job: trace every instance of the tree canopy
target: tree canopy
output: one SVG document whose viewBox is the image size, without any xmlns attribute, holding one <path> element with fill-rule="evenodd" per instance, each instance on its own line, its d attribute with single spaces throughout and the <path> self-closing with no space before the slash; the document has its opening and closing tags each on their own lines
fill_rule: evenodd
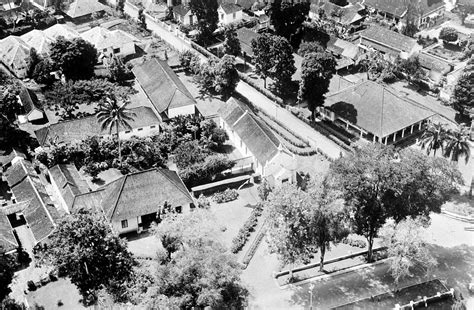
<svg viewBox="0 0 474 310">
<path fill-rule="evenodd" d="M 372 248 L 374 239 L 378 234 L 379 230 L 390 218 L 398 222 L 410 217 L 424 216 L 429 217 L 430 212 L 440 212 L 441 205 L 452 197 L 459 189 L 459 185 L 463 183 L 462 176 L 456 167 L 443 158 L 433 158 L 411 149 L 406 149 L 398 152 L 393 148 L 375 144 L 371 144 L 358 149 L 353 155 L 342 157 L 331 164 L 331 172 L 338 181 L 343 192 L 346 203 L 352 208 L 352 224 L 354 232 L 365 237 L 369 243 L 368 260 L 372 261 Z"/>
<path fill-rule="evenodd" d="M 241 53 L 241 48 L 239 39 L 238 39 L 236 31 L 234 27 L 228 27 L 225 29 L 224 36 L 225 37 L 224 44 L 224 54 L 226 54 L 234 56 L 239 56 Z"/>
<path fill-rule="evenodd" d="M 75 38 L 71 40 L 68 40 L 63 37 L 60 37 L 51 44 L 50 53 L 50 57 L 56 68 L 60 69 L 68 80 L 90 79 L 94 74 L 94 67 L 97 62 L 97 51 L 93 45 L 81 38 Z"/>
<path fill-rule="evenodd" d="M 464 115 L 468 115 L 473 112 L 474 108 L 474 57 L 471 57 L 463 73 L 459 79 L 454 89 L 453 98 L 453 104 L 455 109 L 460 113 Z"/>
<path fill-rule="evenodd" d="M 453 42 L 457 40 L 458 38 L 458 33 L 456 29 L 451 27 L 445 27 L 441 29 L 439 36 L 439 38 L 447 42 Z"/>
<path fill-rule="evenodd" d="M 310 6 L 310 1 L 289 1 L 277 0 L 271 2 L 268 10 L 270 18 L 271 23 L 274 27 L 277 34 L 284 37 L 288 40 L 293 43 L 293 37 L 300 29 L 302 24 L 306 19 L 309 12 Z"/>
<path fill-rule="evenodd" d="M 103 287 L 116 293 L 119 286 L 130 280 L 132 268 L 136 263 L 132 255 L 127 249 L 126 243 L 112 232 L 110 226 L 102 215 L 94 214 L 81 209 L 78 213 L 66 216 L 58 225 L 57 229 L 49 238 L 49 244 L 39 245 L 35 248 L 35 253 L 39 262 L 49 264 L 57 268 L 60 274 L 68 276 L 79 289 L 87 302 L 95 302 L 97 291 Z"/>
<path fill-rule="evenodd" d="M 217 0 L 192 0 L 188 3 L 192 13 L 196 16 L 197 20 L 198 29 L 200 33 L 198 39 L 202 43 L 206 44 L 211 39 L 213 32 L 217 29 L 217 25 L 219 20 L 217 11 L 219 6 Z"/>
<path fill-rule="evenodd" d="M 0 302 L 2 302 L 5 298 L 11 291 L 9 286 L 13 279 L 14 273 L 16 267 L 16 263 L 12 256 L 2 253 L 4 249 L 0 245 Z"/>
</svg>

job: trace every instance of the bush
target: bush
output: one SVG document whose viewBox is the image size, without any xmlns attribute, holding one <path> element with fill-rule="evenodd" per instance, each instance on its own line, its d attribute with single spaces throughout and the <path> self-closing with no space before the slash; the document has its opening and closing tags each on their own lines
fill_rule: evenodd
<svg viewBox="0 0 474 310">
<path fill-rule="evenodd" d="M 447 42 L 453 42 L 457 40 L 458 38 L 458 34 L 455 28 L 449 27 L 443 27 L 441 31 L 439 37 L 441 39 Z"/>
<path fill-rule="evenodd" d="M 197 206 L 200 208 L 205 208 L 205 209 L 209 208 L 210 204 L 210 203 L 207 197 L 205 197 L 202 193 L 197 200 Z"/>
<path fill-rule="evenodd" d="M 293 135 L 290 131 L 283 127 L 281 127 L 277 125 L 271 120 L 270 120 L 266 118 L 268 117 L 264 116 L 260 118 L 272 129 L 276 132 L 288 142 L 293 145 L 299 148 L 304 148 L 308 146 L 309 145 L 297 137 Z"/>
<path fill-rule="evenodd" d="M 213 196 L 213 200 L 218 203 L 223 203 L 232 201 L 237 199 L 239 195 L 237 191 L 237 190 L 228 188 L 224 191 L 216 193 Z"/>
<path fill-rule="evenodd" d="M 35 291 L 37 287 L 36 287 L 35 283 L 31 280 L 30 280 L 28 281 L 27 282 L 27 286 L 29 291 Z"/>
<path fill-rule="evenodd" d="M 284 101 L 280 98 L 275 95 L 267 89 L 266 89 L 262 87 L 253 80 L 246 75 L 246 74 L 240 72 L 238 73 L 240 78 L 240 79 L 244 81 L 256 89 L 264 95 L 270 99 L 276 102 L 280 105 L 284 105 Z"/>
<path fill-rule="evenodd" d="M 179 53 L 179 56 L 178 54 L 180 65 L 187 71 L 191 71 L 191 64 L 195 65 L 197 63 L 195 62 L 200 63 L 200 61 L 199 56 L 194 53 L 190 50 L 186 50 L 184 51 Z"/>
<path fill-rule="evenodd" d="M 355 247 L 359 248 L 364 249 L 367 247 L 367 243 L 363 240 L 348 238 L 344 238 L 342 241 L 343 244 L 347 244 L 353 247 Z"/>
<path fill-rule="evenodd" d="M 235 164 L 235 162 L 222 155 L 212 155 L 206 158 L 204 162 L 195 164 L 184 169 L 180 170 L 179 174 L 181 178 L 188 188 L 199 185 L 211 182 L 223 171 L 232 168 Z"/>
<path fill-rule="evenodd" d="M 263 209 L 263 203 L 258 203 L 254 208 L 251 213 L 251 214 L 243 226 L 239 231 L 236 237 L 232 240 L 232 244 L 231 249 L 232 253 L 238 253 L 242 249 L 249 238 L 251 233 L 254 229 L 258 222 L 258 218 L 261 216 Z"/>
</svg>

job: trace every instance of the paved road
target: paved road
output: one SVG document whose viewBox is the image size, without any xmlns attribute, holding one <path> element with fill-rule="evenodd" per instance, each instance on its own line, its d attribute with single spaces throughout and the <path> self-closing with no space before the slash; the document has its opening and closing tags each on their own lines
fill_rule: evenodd
<svg viewBox="0 0 474 310">
<path fill-rule="evenodd" d="M 341 153 L 346 154 L 345 150 L 328 138 L 321 134 L 289 112 L 288 110 L 281 108 L 275 103 L 262 94 L 254 88 L 241 80 L 237 86 L 236 91 L 245 97 L 255 105 L 276 118 L 285 124 L 295 132 L 308 139 L 312 145 L 318 147 L 332 158 L 337 159 Z"/>
</svg>

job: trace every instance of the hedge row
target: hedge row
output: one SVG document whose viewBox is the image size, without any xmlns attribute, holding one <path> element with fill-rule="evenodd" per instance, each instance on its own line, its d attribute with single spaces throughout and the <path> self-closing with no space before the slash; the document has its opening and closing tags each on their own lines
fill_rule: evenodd
<svg viewBox="0 0 474 310">
<path fill-rule="evenodd" d="M 262 113 L 263 114 L 259 116 L 269 127 L 275 131 L 283 138 L 292 145 L 299 148 L 304 148 L 308 146 L 310 146 L 309 145 L 297 137 L 294 136 L 291 132 L 280 126 L 270 119 L 264 114 Z"/>
<path fill-rule="evenodd" d="M 219 58 L 215 55 L 210 52 L 206 49 L 193 41 L 191 41 L 191 46 L 200 53 L 207 57 L 211 59 L 219 60 Z"/>
<path fill-rule="evenodd" d="M 266 227 L 262 227 L 262 228 L 259 232 L 254 241 L 245 255 L 243 259 L 242 263 L 244 266 L 244 268 L 248 268 L 247 267 L 254 255 L 260 243 L 265 235 L 266 231 Z M 265 224 L 266 223 L 262 224 L 265 225 Z"/>
<path fill-rule="evenodd" d="M 258 84 L 253 80 L 250 78 L 245 74 L 241 72 L 238 72 L 240 79 L 244 81 L 256 89 L 264 95 L 270 99 L 276 102 L 281 106 L 284 105 L 284 101 L 280 98 L 275 95 L 267 89 L 266 89 Z"/>
<path fill-rule="evenodd" d="M 367 243 L 363 240 L 348 238 L 344 238 L 342 241 L 343 244 L 347 244 L 351 246 L 359 248 L 364 249 L 367 247 Z"/>
<path fill-rule="evenodd" d="M 250 236 L 251 232 L 253 232 L 258 222 L 258 217 L 260 217 L 262 213 L 263 209 L 263 203 L 258 203 L 253 209 L 249 217 L 244 224 L 240 229 L 236 237 L 232 240 L 232 244 L 231 249 L 232 253 L 238 253 L 244 246 L 248 240 Z"/>
<path fill-rule="evenodd" d="M 223 203 L 232 201 L 237 199 L 239 195 L 239 194 L 236 189 L 231 189 L 227 188 L 226 190 L 219 192 L 215 193 L 213 196 L 213 200 L 217 203 Z"/>
<path fill-rule="evenodd" d="M 311 148 L 313 147 L 308 147 L 302 148 L 296 147 L 290 144 L 287 144 L 286 146 L 290 152 L 291 152 L 297 155 L 304 156 L 310 156 L 314 155 L 318 153 L 318 150 Z"/>
</svg>

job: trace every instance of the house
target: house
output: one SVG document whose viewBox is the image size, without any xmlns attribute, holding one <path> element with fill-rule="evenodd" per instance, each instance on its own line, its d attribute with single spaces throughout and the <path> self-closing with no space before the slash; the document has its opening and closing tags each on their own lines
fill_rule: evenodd
<svg viewBox="0 0 474 310">
<path fill-rule="evenodd" d="M 3 64 L 7 68 L 17 77 L 21 79 L 26 77 L 27 72 L 27 64 L 30 52 L 30 46 L 19 37 L 11 35 L 1 40 L 0 41 L 0 60 Z"/>
<path fill-rule="evenodd" d="M 419 45 L 418 45 L 415 39 L 409 37 L 391 30 L 378 26 L 373 25 L 359 33 L 358 45 L 364 50 L 369 50 L 373 49 L 378 51 L 385 55 L 388 58 L 395 58 L 399 55 L 402 59 L 406 59 L 418 52 L 423 48 Z"/>
<path fill-rule="evenodd" d="M 21 39 L 28 45 L 33 48 L 35 48 L 36 52 L 41 55 L 46 56 L 49 54 L 51 43 L 55 40 L 50 37 L 44 32 L 36 29 L 34 29 L 21 36 Z"/>
<path fill-rule="evenodd" d="M 72 27 L 65 24 L 56 24 L 42 31 L 45 35 L 53 40 L 57 40 L 57 38 L 61 36 L 68 40 L 72 40 L 72 39 L 80 37 L 80 34 L 74 29 Z"/>
<path fill-rule="evenodd" d="M 454 67 L 452 63 L 448 63 L 443 59 L 428 53 L 422 52 L 417 55 L 420 63 L 421 67 L 428 72 L 428 77 L 432 82 L 436 83 L 440 83 L 445 76 L 452 71 Z"/>
<path fill-rule="evenodd" d="M 360 51 L 357 45 L 334 36 L 330 36 L 330 38 L 327 44 L 326 49 L 332 53 L 335 57 L 337 62 L 336 69 L 337 70 L 348 68 L 354 65 L 360 55 Z"/>
<path fill-rule="evenodd" d="M 103 27 L 97 26 L 81 34 L 82 38 L 87 41 L 94 45 L 98 52 L 103 55 L 109 57 L 116 56 L 121 57 L 125 57 L 133 55 L 136 53 L 136 44 L 140 42 L 137 38 L 119 29 L 111 31 Z"/>
<path fill-rule="evenodd" d="M 42 10 L 44 10 L 53 5 L 53 0 L 34 0 L 30 2 L 32 3 L 32 4 Z"/>
<path fill-rule="evenodd" d="M 73 23 L 77 24 L 85 22 L 91 19 L 92 13 L 99 13 L 103 12 L 108 8 L 97 0 L 74 0 L 68 7 L 64 13 Z"/>
<path fill-rule="evenodd" d="M 396 142 L 414 133 L 421 131 L 424 125 L 435 113 L 423 107 L 419 104 L 398 94 L 395 90 L 390 89 L 383 85 L 372 81 L 365 81 L 333 93 L 326 95 L 326 99 L 323 106 L 319 110 L 323 117 L 356 136 L 374 142 L 389 144 Z"/>
<path fill-rule="evenodd" d="M 6 214 L 0 209 L 0 255 L 13 253 L 17 249 L 19 245 L 14 235 L 12 226 L 11 225 Z"/>
<path fill-rule="evenodd" d="M 175 117 L 179 115 L 193 115 L 199 112 L 196 107 L 196 101 L 176 74 L 170 67 L 167 62 L 156 58 L 152 58 L 139 65 L 134 66 L 132 70 L 137 82 L 143 90 L 157 114 L 163 120 L 167 120 Z"/>
<path fill-rule="evenodd" d="M 176 172 L 167 169 L 157 168 L 129 174 L 107 184 L 95 191 L 76 196 L 72 210 L 73 213 L 80 209 L 92 209 L 98 212 L 102 212 L 110 222 L 114 231 L 120 234 L 132 232 L 140 232 L 144 229 L 148 228 L 152 222 L 157 220 L 163 212 L 167 212 L 167 208 L 171 208 L 177 212 L 189 212 L 194 206 L 194 201 L 184 184 Z"/>
<path fill-rule="evenodd" d="M 228 25 L 242 20 L 243 16 L 243 12 L 241 7 L 239 5 L 232 3 L 222 3 L 218 8 L 219 25 Z"/>
<path fill-rule="evenodd" d="M 256 25 L 257 31 L 263 31 L 268 29 L 270 25 L 270 19 L 268 15 L 266 14 L 264 10 L 258 10 L 253 12 L 254 14 L 258 19 L 257 26 Z"/>
<path fill-rule="evenodd" d="M 38 243 L 46 239 L 56 228 L 56 223 L 59 219 L 59 214 L 34 168 L 32 163 L 20 157 L 15 159 L 10 165 L 4 168 L 4 174 L 10 191 L 12 196 L 8 204 L 2 207 L 3 214 L 6 214 L 13 228 L 21 226 L 25 228 L 29 236 L 28 239 L 33 246 Z"/>
<path fill-rule="evenodd" d="M 78 119 L 70 120 L 52 124 L 35 131 L 36 138 L 41 146 L 49 146 L 53 140 L 56 143 L 69 143 L 80 142 L 88 137 L 97 136 L 108 136 L 111 134 L 108 130 L 103 130 L 96 116 L 92 115 Z M 131 112 L 135 114 L 132 120 L 128 122 L 133 129 L 119 128 L 119 133 L 120 139 L 128 139 L 133 136 L 142 137 L 158 134 L 159 130 L 160 121 L 151 108 L 142 106 L 130 109 Z M 111 133 L 115 134 L 115 128 Z"/>
<path fill-rule="evenodd" d="M 244 108 L 243 104 L 234 98 L 230 98 L 218 111 L 220 116 L 219 121 L 219 126 L 225 129 L 230 139 L 239 152 L 244 156 L 252 158 L 254 171 L 267 179 L 272 186 L 278 185 L 287 182 L 293 183 L 296 179 L 296 160 L 295 155 L 288 151 L 266 125 L 260 121 L 250 112 Z"/>
<path fill-rule="evenodd" d="M 57 164 L 49 169 L 48 172 L 49 177 L 54 189 L 58 195 L 60 202 L 62 206 L 66 212 L 70 212 L 74 203 L 75 197 L 82 194 L 87 193 L 91 191 L 85 180 L 81 177 L 79 173 L 74 164 Z"/>
<path fill-rule="evenodd" d="M 190 26 L 197 22 L 196 16 L 192 13 L 190 8 L 188 4 L 184 3 L 176 6 L 173 6 L 172 13 L 173 11 L 173 17 L 175 21 L 185 26 Z"/>
<path fill-rule="evenodd" d="M 24 86 L 22 86 L 19 95 L 19 101 L 23 108 L 25 114 L 20 116 L 19 117 L 21 123 L 27 121 L 31 122 L 33 121 L 40 120 L 44 118 L 44 111 L 40 108 L 39 101 L 35 93 L 31 90 Z"/>
<path fill-rule="evenodd" d="M 377 14 L 392 22 L 401 26 L 406 24 L 406 17 L 408 13 L 408 2 L 405 0 L 365 0 L 364 4 L 372 14 Z M 414 10 L 413 14 L 415 25 L 420 29 L 434 25 L 438 20 L 443 18 L 446 7 L 445 0 L 421 0 L 417 2 L 417 6 Z"/>
<path fill-rule="evenodd" d="M 243 57 L 246 59 L 247 58 L 252 59 L 254 55 L 252 49 L 251 44 L 252 40 L 256 40 L 258 38 L 259 34 L 247 28 L 243 27 L 236 30 L 236 33 L 240 43 Z"/>
<path fill-rule="evenodd" d="M 352 31 L 359 29 L 365 17 L 363 13 L 364 7 L 358 3 L 354 4 L 349 4 L 343 7 L 337 5 L 331 2 L 327 1 L 319 1 L 318 5 L 314 3 L 310 5 L 310 10 L 308 14 L 309 18 L 313 20 L 318 20 L 320 11 L 324 12 L 326 18 L 334 21 L 338 26 L 347 28 L 348 29 L 352 28 Z"/>
</svg>

